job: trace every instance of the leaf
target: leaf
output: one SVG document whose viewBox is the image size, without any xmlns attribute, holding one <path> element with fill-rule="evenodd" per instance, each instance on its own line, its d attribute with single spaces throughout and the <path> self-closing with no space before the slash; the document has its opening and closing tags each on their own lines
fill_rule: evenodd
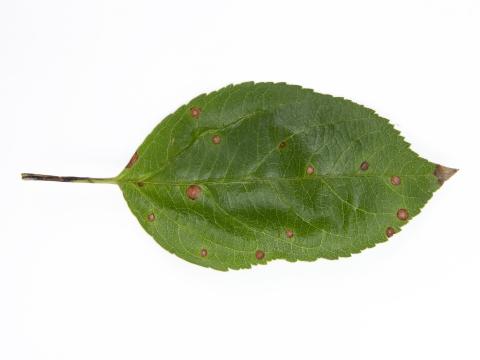
<svg viewBox="0 0 480 360">
<path fill-rule="evenodd" d="M 165 249 L 190 262 L 219 270 L 248 268 L 255 264 L 264 264 L 273 259 L 300 260 L 312 261 L 319 258 L 334 259 L 345 257 L 386 240 L 417 214 L 434 193 L 456 170 L 437 165 L 418 156 L 388 121 L 369 109 L 344 99 L 321 94 L 296 86 L 282 84 L 249 82 L 201 95 L 168 116 L 158 125 L 137 150 L 123 171 L 116 178 L 102 179 L 23 174 L 25 179 L 83 182 L 108 182 L 118 184 L 131 210 L 145 230 Z"/>
</svg>

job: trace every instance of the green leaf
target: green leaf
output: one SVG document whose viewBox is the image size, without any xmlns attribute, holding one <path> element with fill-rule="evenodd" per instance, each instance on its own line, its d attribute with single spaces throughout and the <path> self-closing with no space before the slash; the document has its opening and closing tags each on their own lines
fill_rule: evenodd
<svg viewBox="0 0 480 360">
<path fill-rule="evenodd" d="M 219 270 L 248 268 L 275 259 L 312 261 L 319 258 L 334 259 L 345 257 L 386 240 L 417 214 L 434 193 L 456 170 L 437 165 L 418 156 L 388 121 L 369 109 L 344 99 L 321 94 L 293 85 L 250 82 L 224 88 L 216 92 L 200 95 L 164 119 L 139 147 L 125 169 L 116 178 L 100 179 L 23 174 L 26 179 L 84 182 L 111 182 L 119 185 L 130 208 L 142 226 L 165 249 L 190 262 Z"/>
</svg>

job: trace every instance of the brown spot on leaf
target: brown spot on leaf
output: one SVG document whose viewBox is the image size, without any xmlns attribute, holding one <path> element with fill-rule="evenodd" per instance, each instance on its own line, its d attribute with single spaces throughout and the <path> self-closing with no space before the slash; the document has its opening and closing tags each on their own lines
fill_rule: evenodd
<svg viewBox="0 0 480 360">
<path fill-rule="evenodd" d="M 285 233 L 287 237 L 287 238 L 291 238 L 295 235 L 294 234 L 293 230 L 289 229 L 286 229 Z"/>
<path fill-rule="evenodd" d="M 207 249 L 203 248 L 202 250 L 201 248 L 200 255 L 201 257 L 205 257 L 209 254 L 208 253 Z"/>
<path fill-rule="evenodd" d="M 395 230 L 391 227 L 387 227 L 386 232 L 385 232 L 387 237 L 389 238 L 393 236 L 395 234 Z"/>
<path fill-rule="evenodd" d="M 364 171 L 368 170 L 369 167 L 369 163 L 367 161 L 363 161 L 360 166 L 360 169 Z"/>
<path fill-rule="evenodd" d="M 202 191 L 202 189 L 197 185 L 191 185 L 187 188 L 186 193 L 187 197 L 191 199 L 192 200 L 196 200 L 200 195 Z"/>
<path fill-rule="evenodd" d="M 126 168 L 130 168 L 137 162 L 138 158 L 139 157 L 137 152 L 135 152 L 131 158 L 126 166 Z"/>
<path fill-rule="evenodd" d="M 138 181 L 137 184 L 138 187 L 143 187 L 144 186 L 144 182 L 142 181 Z"/>
<path fill-rule="evenodd" d="M 400 185 L 401 181 L 400 177 L 398 176 L 392 176 L 390 180 L 392 185 L 396 185 L 394 186 Z"/>
<path fill-rule="evenodd" d="M 402 208 L 397 211 L 397 215 L 398 219 L 403 220 L 401 221 L 406 221 L 408 219 L 409 215 L 407 210 Z"/>
<path fill-rule="evenodd" d="M 190 113 L 193 118 L 198 119 L 201 113 L 202 109 L 198 107 L 194 107 L 190 108 Z"/>
<path fill-rule="evenodd" d="M 221 139 L 219 135 L 214 135 L 211 140 L 212 140 L 212 143 L 215 144 L 219 144 L 221 141 Z"/>
<path fill-rule="evenodd" d="M 440 185 L 441 185 L 451 177 L 459 170 L 457 169 L 450 168 L 440 165 L 436 165 L 435 169 L 434 174 L 437 178 Z"/>
<path fill-rule="evenodd" d="M 265 257 L 265 255 L 264 251 L 260 250 L 257 250 L 255 254 L 256 259 L 261 260 Z"/>
<path fill-rule="evenodd" d="M 308 175 L 312 175 L 315 171 L 315 168 L 313 166 L 309 165 L 306 170 L 306 172 Z"/>
<path fill-rule="evenodd" d="M 287 142 L 285 141 L 283 141 L 279 143 L 278 148 L 281 149 L 285 148 L 287 146 Z"/>
<path fill-rule="evenodd" d="M 155 214 L 151 213 L 147 216 L 148 221 L 153 222 L 155 219 Z"/>
</svg>

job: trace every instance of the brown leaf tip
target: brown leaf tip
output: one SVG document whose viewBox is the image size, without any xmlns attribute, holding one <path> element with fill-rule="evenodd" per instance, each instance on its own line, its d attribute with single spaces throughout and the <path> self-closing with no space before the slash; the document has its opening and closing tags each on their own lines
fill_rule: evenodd
<svg viewBox="0 0 480 360">
<path fill-rule="evenodd" d="M 219 135 L 214 135 L 211 140 L 212 140 L 212 143 L 215 144 L 219 144 L 221 141 L 221 139 Z"/>
<path fill-rule="evenodd" d="M 360 166 L 360 168 L 363 172 L 364 171 L 368 170 L 369 166 L 369 163 L 367 161 L 363 161 Z"/>
<path fill-rule="evenodd" d="M 390 180 L 392 185 L 396 186 L 400 185 L 401 181 L 400 177 L 398 176 L 392 176 Z"/>
<path fill-rule="evenodd" d="M 261 260 L 265 257 L 265 252 L 261 250 L 257 250 L 255 254 L 256 259 Z"/>
<path fill-rule="evenodd" d="M 408 211 L 405 209 L 402 208 L 397 211 L 397 217 L 399 220 L 406 221 L 409 217 Z"/>
<path fill-rule="evenodd" d="M 139 157 L 138 153 L 136 151 L 131 158 L 126 166 L 126 168 L 131 168 L 137 161 Z"/>
<path fill-rule="evenodd" d="M 147 217 L 148 221 L 153 222 L 155 219 L 155 215 L 154 213 L 150 213 Z"/>
<path fill-rule="evenodd" d="M 295 235 L 294 234 L 293 230 L 289 229 L 286 229 L 285 233 L 287 237 L 287 238 L 291 238 Z"/>
<path fill-rule="evenodd" d="M 192 200 L 196 200 L 200 195 L 202 191 L 202 189 L 197 185 L 191 185 L 187 188 L 186 193 L 187 197 L 191 199 Z"/>
<path fill-rule="evenodd" d="M 393 236 L 395 234 L 395 230 L 391 227 L 387 227 L 386 232 L 385 232 L 387 237 L 389 238 Z"/>
<path fill-rule="evenodd" d="M 205 257 L 209 254 L 208 253 L 207 249 L 203 248 L 202 250 L 201 248 L 200 255 L 201 257 Z"/>
<path fill-rule="evenodd" d="M 309 165 L 306 170 L 306 172 L 309 176 L 310 175 L 314 174 L 315 170 L 315 168 L 313 166 Z"/>
<path fill-rule="evenodd" d="M 451 177 L 459 170 L 457 169 L 449 168 L 438 164 L 435 168 L 434 174 L 437 178 L 440 185 L 441 185 Z"/>
<path fill-rule="evenodd" d="M 202 109 L 198 107 L 194 107 L 190 108 L 190 113 L 193 118 L 198 119 L 201 113 Z"/>
</svg>

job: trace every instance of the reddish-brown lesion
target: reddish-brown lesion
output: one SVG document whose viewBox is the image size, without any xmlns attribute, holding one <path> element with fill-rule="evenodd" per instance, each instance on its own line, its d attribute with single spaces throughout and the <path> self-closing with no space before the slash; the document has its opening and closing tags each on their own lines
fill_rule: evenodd
<svg viewBox="0 0 480 360">
<path fill-rule="evenodd" d="M 360 169 L 363 171 L 365 171 L 369 169 L 369 163 L 367 161 L 363 161 L 360 166 Z"/>
<path fill-rule="evenodd" d="M 194 185 L 191 185 L 187 188 L 186 193 L 187 197 L 192 200 L 196 200 L 200 195 L 202 191 L 202 190 L 198 185 L 192 184 Z"/>
<path fill-rule="evenodd" d="M 201 108 L 197 107 L 191 107 L 190 109 L 190 113 L 193 118 L 198 119 L 200 117 L 202 110 Z"/>
<path fill-rule="evenodd" d="M 212 143 L 215 144 L 220 144 L 221 140 L 221 139 L 219 135 L 214 135 L 211 140 L 212 140 Z"/>
<path fill-rule="evenodd" d="M 126 166 L 126 168 L 131 168 L 137 161 L 139 157 L 138 152 L 135 152 L 131 158 Z"/>
<path fill-rule="evenodd" d="M 395 231 L 393 227 L 387 227 L 386 232 L 386 236 L 390 238 L 391 237 L 395 234 Z"/>
<path fill-rule="evenodd" d="M 154 213 L 149 213 L 147 217 L 148 221 L 153 222 L 155 219 L 156 218 Z"/>
<path fill-rule="evenodd" d="M 403 208 L 399 209 L 398 208 L 397 214 L 397 218 L 400 220 L 404 221 L 408 220 L 409 216 L 408 210 Z"/>
<path fill-rule="evenodd" d="M 257 250 L 255 254 L 256 259 L 259 260 L 260 260 L 264 259 L 265 255 L 265 252 L 262 250 Z"/>
<path fill-rule="evenodd" d="M 392 185 L 397 186 L 401 184 L 401 180 L 399 176 L 392 176 L 390 180 Z"/>
</svg>

